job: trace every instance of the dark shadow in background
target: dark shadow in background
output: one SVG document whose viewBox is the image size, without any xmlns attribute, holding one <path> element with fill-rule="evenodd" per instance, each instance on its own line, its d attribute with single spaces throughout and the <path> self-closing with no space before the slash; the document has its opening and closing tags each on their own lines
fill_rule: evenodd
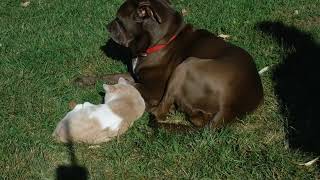
<svg viewBox="0 0 320 180">
<path fill-rule="evenodd" d="M 273 72 L 273 77 L 275 92 L 277 96 L 281 112 L 284 117 L 287 117 L 287 124 L 285 125 L 287 132 L 287 138 L 290 148 L 297 148 L 304 151 L 320 154 L 320 105 L 319 107 L 320 99 L 320 47 L 309 34 L 301 31 L 294 27 L 286 25 L 280 22 L 262 22 L 257 25 L 257 29 L 274 38 L 283 49 L 284 51 L 282 62 L 276 66 Z"/>
<path fill-rule="evenodd" d="M 121 62 L 126 65 L 129 72 L 132 73 L 132 65 L 131 61 L 132 59 L 132 55 L 130 49 L 120 45 L 115 42 L 111 39 L 110 39 L 106 42 L 107 43 L 99 48 L 103 51 L 106 56 L 113 59 Z"/>
<path fill-rule="evenodd" d="M 101 104 L 105 104 L 105 95 L 106 93 L 104 92 L 100 92 L 98 93 L 101 97 Z"/>
<path fill-rule="evenodd" d="M 56 179 L 59 180 L 87 180 L 88 178 L 88 170 L 84 167 L 78 165 L 78 162 L 75 153 L 74 145 L 73 144 L 71 138 L 70 139 L 69 137 L 69 141 L 66 145 L 67 148 L 70 155 L 70 160 L 71 164 L 69 165 L 60 165 L 56 170 Z M 68 126 L 66 133 L 70 136 L 70 131 Z"/>
</svg>

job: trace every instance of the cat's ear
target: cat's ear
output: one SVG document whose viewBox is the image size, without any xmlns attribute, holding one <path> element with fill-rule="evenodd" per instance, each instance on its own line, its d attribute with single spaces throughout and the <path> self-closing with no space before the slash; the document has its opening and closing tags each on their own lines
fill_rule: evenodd
<svg viewBox="0 0 320 180">
<path fill-rule="evenodd" d="M 116 88 L 112 85 L 103 84 L 103 88 L 107 94 L 107 92 L 111 92 L 115 91 Z"/>
<path fill-rule="evenodd" d="M 106 92 L 109 91 L 109 88 L 107 84 L 103 84 L 103 88 Z"/>
<path fill-rule="evenodd" d="M 128 84 L 128 83 L 124 78 L 120 77 L 118 81 L 118 84 Z"/>
</svg>

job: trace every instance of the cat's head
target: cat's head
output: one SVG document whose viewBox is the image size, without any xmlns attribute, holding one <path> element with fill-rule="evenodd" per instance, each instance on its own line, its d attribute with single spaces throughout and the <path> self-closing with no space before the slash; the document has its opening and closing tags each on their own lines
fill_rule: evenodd
<svg viewBox="0 0 320 180">
<path fill-rule="evenodd" d="M 102 84 L 105 91 L 105 103 L 109 102 L 120 97 L 129 93 L 131 92 L 133 87 L 124 79 L 125 78 L 120 77 L 117 84 L 113 85 Z"/>
</svg>

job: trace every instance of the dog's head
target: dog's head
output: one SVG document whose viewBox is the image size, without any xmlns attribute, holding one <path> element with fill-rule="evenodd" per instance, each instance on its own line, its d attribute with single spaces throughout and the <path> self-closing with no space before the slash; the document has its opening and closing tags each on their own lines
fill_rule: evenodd
<svg viewBox="0 0 320 180">
<path fill-rule="evenodd" d="M 112 39 L 117 43 L 126 47 L 138 46 L 137 43 L 149 44 L 162 38 L 176 29 L 182 22 L 182 16 L 173 9 L 170 4 L 169 0 L 126 0 L 121 6 L 118 11 L 114 20 L 108 24 L 107 28 L 110 33 Z M 142 46 L 148 46 L 147 44 Z"/>
</svg>

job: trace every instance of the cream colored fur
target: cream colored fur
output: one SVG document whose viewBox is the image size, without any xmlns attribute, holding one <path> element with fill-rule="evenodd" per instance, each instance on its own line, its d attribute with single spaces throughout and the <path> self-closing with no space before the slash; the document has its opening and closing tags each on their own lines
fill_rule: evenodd
<svg viewBox="0 0 320 180">
<path fill-rule="evenodd" d="M 114 85 L 103 85 L 106 92 L 104 104 L 95 105 L 87 102 L 75 106 L 58 124 L 53 134 L 53 135 L 58 141 L 66 143 L 69 142 L 73 142 L 95 144 L 106 142 L 126 132 L 130 126 L 134 123 L 134 121 L 141 117 L 145 109 L 145 103 L 139 92 L 132 86 L 127 83 L 123 78 L 120 78 L 118 84 Z"/>
</svg>

